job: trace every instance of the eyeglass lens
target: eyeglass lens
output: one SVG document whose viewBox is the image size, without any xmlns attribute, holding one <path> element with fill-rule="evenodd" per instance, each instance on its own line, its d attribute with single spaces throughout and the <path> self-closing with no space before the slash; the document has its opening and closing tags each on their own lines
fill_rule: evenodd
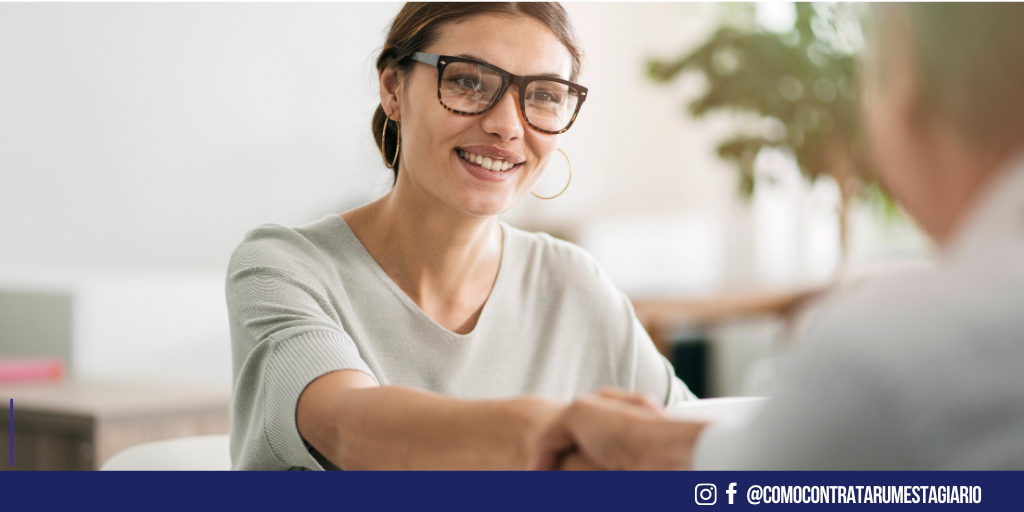
<svg viewBox="0 0 1024 512">
<path fill-rule="evenodd" d="M 452 62 L 445 67 L 441 82 L 441 101 L 448 107 L 461 112 L 473 114 L 483 112 L 490 105 L 502 87 L 502 77 L 496 70 L 484 65 L 467 62 Z M 560 131 L 569 124 L 579 101 L 579 93 L 575 88 L 561 83 L 544 80 L 537 80 L 529 83 L 524 92 L 524 116 L 529 123 L 543 130 L 552 131 Z"/>
</svg>

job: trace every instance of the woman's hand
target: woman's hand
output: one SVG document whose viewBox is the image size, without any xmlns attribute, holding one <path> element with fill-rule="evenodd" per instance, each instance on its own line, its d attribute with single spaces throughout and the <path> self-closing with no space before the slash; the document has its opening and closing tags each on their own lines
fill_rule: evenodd
<svg viewBox="0 0 1024 512">
<path fill-rule="evenodd" d="M 561 454 L 576 449 L 582 458 L 605 469 L 618 470 L 654 470 L 689 469 L 692 464 L 693 449 L 697 438 L 705 424 L 677 421 L 666 418 L 658 405 L 648 398 L 616 390 L 603 390 L 597 393 L 578 398 L 562 414 L 537 440 L 531 464 L 534 469 L 555 469 L 559 464 Z"/>
<path fill-rule="evenodd" d="M 555 469 L 561 471 L 597 471 L 602 470 L 602 468 L 590 462 L 581 453 L 574 451 L 563 456 Z"/>
</svg>

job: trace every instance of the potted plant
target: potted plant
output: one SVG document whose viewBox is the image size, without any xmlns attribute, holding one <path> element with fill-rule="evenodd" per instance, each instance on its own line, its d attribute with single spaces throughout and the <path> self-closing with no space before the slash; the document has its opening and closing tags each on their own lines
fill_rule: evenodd
<svg viewBox="0 0 1024 512">
<path fill-rule="evenodd" d="M 795 19 L 790 30 L 775 32 L 758 28 L 751 22 L 755 7 L 751 5 L 732 7 L 733 21 L 725 23 L 703 45 L 681 57 L 649 60 L 647 70 L 649 77 L 657 82 L 668 83 L 685 73 L 700 73 L 706 78 L 707 90 L 688 106 L 689 113 L 697 119 L 710 112 L 727 111 L 755 114 L 761 120 L 757 130 L 740 130 L 717 147 L 718 155 L 736 164 L 740 174 L 740 189 L 748 198 L 756 188 L 755 159 L 764 148 L 779 148 L 791 154 L 805 177 L 811 180 L 827 175 L 835 179 L 841 194 L 839 218 L 843 261 L 847 256 L 847 214 L 854 196 L 865 194 L 877 199 L 883 197 L 871 177 L 871 166 L 867 159 L 859 124 L 855 54 L 858 49 L 844 38 L 849 31 L 845 24 L 856 23 L 856 15 L 851 8 L 828 4 L 796 3 Z"/>
</svg>

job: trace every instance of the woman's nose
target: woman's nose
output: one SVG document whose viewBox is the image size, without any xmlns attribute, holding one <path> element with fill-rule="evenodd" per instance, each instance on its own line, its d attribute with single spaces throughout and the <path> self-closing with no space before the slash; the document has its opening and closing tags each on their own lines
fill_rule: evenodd
<svg viewBox="0 0 1024 512">
<path fill-rule="evenodd" d="M 482 117 L 482 127 L 485 132 L 495 134 L 503 140 L 513 140 L 523 136 L 525 120 L 521 117 L 518 105 L 518 86 L 512 85 L 505 93 L 495 106 Z"/>
</svg>

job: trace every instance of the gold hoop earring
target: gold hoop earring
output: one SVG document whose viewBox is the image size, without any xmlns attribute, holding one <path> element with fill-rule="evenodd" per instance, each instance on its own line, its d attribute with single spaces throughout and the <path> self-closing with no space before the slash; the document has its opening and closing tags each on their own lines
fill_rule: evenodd
<svg viewBox="0 0 1024 512">
<path fill-rule="evenodd" d="M 387 168 L 392 169 L 397 161 L 398 156 L 400 149 L 401 138 L 400 129 L 400 122 L 395 121 L 398 132 L 396 150 L 392 161 L 389 165 L 386 158 L 385 142 L 387 125 L 390 118 L 386 116 L 383 126 L 381 142 L 381 149 L 382 157 Z"/>
<path fill-rule="evenodd" d="M 557 194 L 553 196 L 547 197 L 540 196 L 535 193 L 531 190 L 531 194 L 540 199 L 548 200 L 556 198 L 563 194 L 567 189 L 571 182 L 572 176 L 572 166 L 571 161 L 565 152 L 559 148 L 555 148 L 566 158 L 569 168 L 569 178 L 564 188 Z"/>
</svg>

